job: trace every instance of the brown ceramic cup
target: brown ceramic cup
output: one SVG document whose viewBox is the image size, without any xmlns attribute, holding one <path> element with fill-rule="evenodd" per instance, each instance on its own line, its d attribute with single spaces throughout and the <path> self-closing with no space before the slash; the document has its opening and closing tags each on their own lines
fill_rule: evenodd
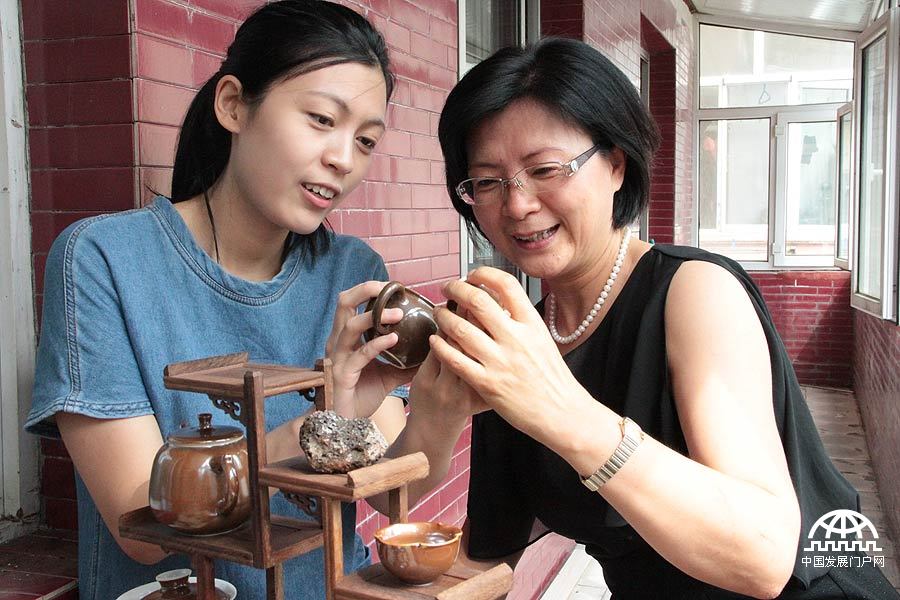
<svg viewBox="0 0 900 600">
<path fill-rule="evenodd" d="M 211 413 L 199 414 L 199 427 L 186 427 L 173 432 L 157 453 L 151 472 L 149 495 L 149 502 L 152 513 L 158 521 L 184 533 L 199 535 L 206 535 L 225 532 L 240 526 L 250 516 L 250 503 L 247 448 L 243 432 L 235 427 L 211 426 Z"/>
<path fill-rule="evenodd" d="M 400 369 L 406 369 L 416 367 L 424 361 L 430 350 L 428 339 L 430 335 L 437 333 L 438 328 L 433 315 L 434 305 L 430 300 L 398 282 L 392 281 L 385 286 L 379 295 L 368 303 L 365 311 L 371 311 L 373 315 L 374 327 L 366 331 L 363 337 L 368 342 L 378 336 L 397 333 L 399 338 L 396 344 L 379 355 L 379 359 Z M 394 324 L 385 324 L 381 322 L 382 312 L 389 308 L 400 308 L 404 313 L 401 320 Z"/>
<path fill-rule="evenodd" d="M 384 568 L 400 580 L 410 584 L 423 585 L 431 583 L 448 570 L 454 563 L 458 555 L 462 533 L 461 528 L 436 522 L 416 522 L 412 523 L 396 523 L 376 531 L 374 535 L 378 554 Z"/>
</svg>

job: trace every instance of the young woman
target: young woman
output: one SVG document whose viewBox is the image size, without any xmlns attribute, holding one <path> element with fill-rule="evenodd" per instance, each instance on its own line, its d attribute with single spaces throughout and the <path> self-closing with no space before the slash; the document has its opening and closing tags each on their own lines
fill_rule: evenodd
<svg viewBox="0 0 900 600">
<path fill-rule="evenodd" d="M 438 308 L 435 315 L 443 336 L 431 336 L 432 352 L 412 382 L 409 423 L 390 452 L 426 451 L 432 468 L 428 479 L 411 488 L 415 498 L 445 476 L 454 442 L 473 413 L 467 545 L 470 558 L 512 560 L 531 541 L 535 523 L 579 541 L 600 564 L 614 598 L 730 599 L 735 598 L 898 598 L 883 576 L 873 566 L 829 567 L 803 552 L 816 520 L 833 509 L 858 510 L 857 495 L 826 456 L 784 348 L 752 279 L 733 261 L 689 247 L 651 245 L 634 238 L 629 228 L 646 206 L 655 128 L 631 82 L 595 49 L 574 40 L 546 39 L 531 47 L 505 49 L 472 68 L 451 93 L 442 112 L 439 135 L 446 162 L 447 185 L 457 211 L 496 248 L 528 275 L 543 279 L 550 293 L 534 308 L 515 278 L 501 271 L 484 267 L 445 287 L 444 294 L 459 305 L 458 314 Z M 500 304 L 491 299 L 480 284 L 497 292 Z"/>
<path fill-rule="evenodd" d="M 87 219 L 70 226 L 54 243 L 47 262 L 44 306 L 33 403 L 26 425 L 30 431 L 55 433 L 57 427 L 76 466 L 79 522 L 79 590 L 82 598 L 109 600 L 170 568 L 185 565 L 184 557 L 167 557 L 160 548 L 119 537 L 117 523 L 121 514 L 147 505 L 149 476 L 154 456 L 168 434 L 212 407 L 204 396 L 165 390 L 162 367 L 172 362 L 247 350 L 254 361 L 307 366 L 328 352 L 335 361 L 335 407 L 346 416 L 372 415 L 389 440 L 404 420 L 400 399 L 387 396 L 405 377 L 382 366 L 361 371 L 367 360 L 396 341 L 392 335 L 363 346 L 343 332 L 364 327 L 370 315 L 356 316 L 356 306 L 378 293 L 388 276 L 381 258 L 358 239 L 332 234 L 322 225 L 325 218 L 361 181 L 385 128 L 384 117 L 393 82 L 383 39 L 362 16 L 340 5 L 312 0 L 286 0 L 262 6 L 241 25 L 219 71 L 197 92 L 184 121 L 175 160 L 171 199 L 159 196 L 146 208 Z M 313 407 L 294 396 L 266 403 L 268 459 L 276 460 L 300 453 L 297 434 L 303 415 Z M 318 550 L 285 563 L 286 597 L 297 600 L 324 597 L 322 553 Z M 240 599 L 265 598 L 264 571 L 222 562 L 216 565 L 217 576 L 236 585 Z M 355 570 L 368 559 L 355 532 L 355 509 L 351 504 L 344 512 L 345 566 Z M 272 500 L 272 512 L 304 519 L 305 515 L 277 495 Z M 217 424 L 230 424 L 228 416 L 213 410 Z"/>
</svg>

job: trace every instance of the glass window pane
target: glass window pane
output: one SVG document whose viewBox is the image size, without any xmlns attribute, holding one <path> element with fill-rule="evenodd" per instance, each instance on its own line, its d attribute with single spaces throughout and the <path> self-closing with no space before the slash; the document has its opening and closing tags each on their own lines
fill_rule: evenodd
<svg viewBox="0 0 900 600">
<path fill-rule="evenodd" d="M 791 256 L 833 256 L 835 233 L 835 201 L 834 176 L 836 165 L 835 147 L 836 125 L 834 121 L 822 122 L 796 122 L 788 124 L 785 211 L 785 254 Z"/>
<path fill-rule="evenodd" d="M 851 193 L 852 127 L 851 114 L 847 113 L 841 116 L 839 123 L 840 132 L 839 145 L 838 198 L 837 248 L 835 254 L 838 259 L 849 260 L 849 222 L 850 206 L 852 198 Z"/>
<path fill-rule="evenodd" d="M 863 50 L 860 140 L 860 158 L 859 221 L 856 229 L 858 240 L 858 261 L 856 265 L 856 291 L 877 300 L 881 300 L 882 240 L 884 189 L 886 122 L 885 106 L 886 60 L 886 36 L 882 36 Z"/>
<path fill-rule="evenodd" d="M 791 105 L 805 103 L 844 102 L 851 98 L 853 74 L 853 42 L 848 42 L 707 25 L 700 25 L 700 108 L 743 107 L 773 105 Z"/>
<path fill-rule="evenodd" d="M 475 64 L 483 60 L 500 48 L 511 45 L 516 45 L 519 41 L 520 3 L 506 0 L 483 0 L 466 2 L 466 59 L 468 63 Z"/>
<path fill-rule="evenodd" d="M 769 181 L 769 119 L 700 121 L 699 175 L 700 247 L 742 261 L 768 261 Z"/>
</svg>

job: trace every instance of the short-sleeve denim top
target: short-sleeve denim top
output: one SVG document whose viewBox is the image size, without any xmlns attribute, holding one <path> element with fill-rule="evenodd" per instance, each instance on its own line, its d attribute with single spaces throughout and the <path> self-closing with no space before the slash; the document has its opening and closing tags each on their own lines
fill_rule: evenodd
<svg viewBox="0 0 900 600">
<path fill-rule="evenodd" d="M 270 281 L 252 282 L 229 275 L 200 248 L 169 200 L 160 196 L 146 208 L 81 220 L 66 229 L 53 244 L 46 266 L 42 322 L 32 406 L 25 428 L 34 433 L 58 435 L 50 419 L 59 410 L 104 419 L 155 415 L 163 438 L 186 422 L 196 422 L 198 412 L 213 412 L 213 424 L 237 425 L 204 395 L 166 390 L 163 384 L 163 367 L 169 363 L 247 350 L 252 361 L 311 367 L 324 352 L 339 292 L 367 280 L 387 280 L 383 260 L 360 239 L 333 234 L 329 250 L 312 261 L 297 247 L 289 252 L 279 273 Z M 78 504 L 80 597 L 87 599 L 113 600 L 123 592 L 152 580 L 161 571 L 188 564 L 183 557 L 173 556 L 154 566 L 139 565 L 123 554 L 102 519 L 82 480 L 76 476 Z M 285 563 L 285 599 L 306 600 L 324 597 L 324 574 L 321 548 Z M 217 561 L 215 575 L 236 585 L 240 600 L 265 599 L 265 571 Z M 349 572 L 367 563 L 367 552 L 355 533 L 355 505 L 344 506 L 344 564 Z M 266 405 L 266 424 L 268 431 L 308 410 L 311 405 L 294 393 L 288 398 L 270 400 Z M 277 493 L 271 502 L 272 513 L 309 518 Z"/>
</svg>

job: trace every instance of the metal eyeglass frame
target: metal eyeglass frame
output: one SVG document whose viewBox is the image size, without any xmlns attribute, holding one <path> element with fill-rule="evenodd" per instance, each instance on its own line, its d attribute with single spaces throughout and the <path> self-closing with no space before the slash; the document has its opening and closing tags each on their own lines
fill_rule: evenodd
<svg viewBox="0 0 900 600">
<path fill-rule="evenodd" d="M 596 144 L 581 154 L 566 163 L 551 161 L 535 164 L 521 169 L 510 178 L 492 177 L 476 177 L 463 180 L 456 186 L 455 190 L 460 200 L 469 205 L 484 205 L 491 204 L 496 201 L 480 202 L 475 202 L 473 197 L 469 197 L 464 190 L 466 184 L 470 182 L 489 180 L 499 183 L 501 187 L 500 199 L 504 198 L 505 190 L 513 183 L 521 190 L 526 191 L 525 183 L 519 179 L 519 175 L 525 172 L 544 165 L 557 165 L 562 168 L 564 177 L 568 178 L 575 174 L 595 153 L 603 147 L 601 144 Z M 556 177 L 555 180 L 563 178 Z"/>
</svg>

